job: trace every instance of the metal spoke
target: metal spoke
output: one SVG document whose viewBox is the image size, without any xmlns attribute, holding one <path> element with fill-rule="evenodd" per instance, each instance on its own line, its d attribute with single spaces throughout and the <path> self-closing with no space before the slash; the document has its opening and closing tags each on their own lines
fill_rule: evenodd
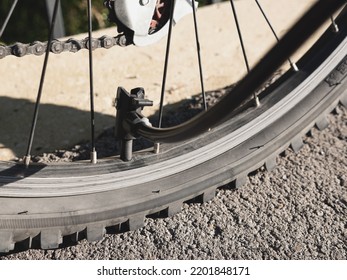
<svg viewBox="0 0 347 280">
<path fill-rule="evenodd" d="M 4 32 L 9 21 L 17 4 L 18 0 L 14 0 L 7 16 L 1 28 L 0 33 L 0 38 L 2 37 L 3 33 Z"/>
<path fill-rule="evenodd" d="M 169 58 L 171 42 L 172 32 L 173 23 L 174 9 L 176 0 L 172 0 L 171 2 L 170 13 L 169 28 L 167 40 L 166 51 L 164 67 L 162 83 L 161 94 L 160 102 L 159 115 L 158 128 L 161 128 L 162 125 L 163 109 L 165 94 L 166 83 L 167 73 Z"/>
<path fill-rule="evenodd" d="M 196 14 L 195 5 L 195 0 L 192 0 L 193 17 L 194 21 L 195 35 L 196 39 L 197 51 L 198 60 L 199 68 L 200 79 L 201 87 L 203 102 L 203 106 L 205 111 L 207 110 L 206 93 L 205 94 L 204 84 L 203 73 L 202 69 L 201 54 L 200 44 L 198 30 Z"/>
<path fill-rule="evenodd" d="M 171 3 L 170 11 L 169 28 L 166 47 L 166 51 L 164 67 L 163 75 L 161 92 L 160 103 L 159 111 L 158 128 L 161 128 L 162 124 L 163 112 L 165 93 L 166 83 L 167 73 L 169 58 L 170 48 L 171 44 L 172 30 L 173 25 L 174 9 L 176 0 L 172 0 Z M 154 153 L 159 153 L 160 151 L 160 144 L 161 143 L 158 142 L 154 143 Z"/>
<path fill-rule="evenodd" d="M 94 164 L 98 163 L 97 162 L 97 154 L 95 144 L 95 120 L 94 99 L 94 95 L 93 74 L 93 59 L 92 52 L 93 54 L 92 33 L 92 11 L 91 0 L 87 0 L 88 2 L 88 35 L 89 63 L 89 70 L 90 92 L 90 106 L 91 128 L 91 143 L 92 147 L 91 152 L 91 162 Z"/>
<path fill-rule="evenodd" d="M 244 44 L 241 30 L 238 19 L 236 10 L 235 5 L 233 0 L 230 0 L 231 5 L 235 22 L 239 38 L 242 51 L 245 63 L 247 70 L 248 74 L 250 71 L 250 69 L 248 60 L 247 55 Z M 259 106 L 260 104 L 258 96 L 254 92 L 254 98 L 256 106 Z"/>
<path fill-rule="evenodd" d="M 58 12 L 56 22 L 55 28 L 53 32 L 53 37 L 56 38 L 60 38 L 65 37 L 65 33 L 64 18 L 62 12 L 61 4 L 58 8 Z M 46 3 L 46 7 L 49 20 L 51 20 L 54 7 L 54 0 L 45 0 Z"/>
<path fill-rule="evenodd" d="M 24 164 L 28 167 L 30 163 L 32 146 L 36 127 L 40 104 L 42 93 L 48 62 L 50 52 L 50 48 L 53 38 L 53 32 L 56 20 L 57 13 L 60 2 L 60 0 L 56 0 L 55 2 L 52 20 L 50 27 L 49 35 L 46 52 L 43 65 L 40 82 L 36 101 L 33 120 L 32 119 L 32 124 L 27 150 L 26 156 L 24 158 Z"/>
<path fill-rule="evenodd" d="M 277 41 L 278 42 L 279 42 L 279 38 L 271 23 L 263 9 L 258 0 L 255 0 L 255 1 L 263 16 L 272 32 Z M 297 65 L 293 62 L 292 62 L 291 58 L 288 58 L 288 60 L 291 66 L 294 71 L 298 71 L 298 69 Z"/>
</svg>

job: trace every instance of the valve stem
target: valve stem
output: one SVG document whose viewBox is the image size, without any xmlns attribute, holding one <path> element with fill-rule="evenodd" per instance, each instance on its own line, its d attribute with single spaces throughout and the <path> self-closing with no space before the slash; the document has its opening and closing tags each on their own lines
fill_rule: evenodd
<svg viewBox="0 0 347 280">
<path fill-rule="evenodd" d="M 329 17 L 331 18 L 332 25 L 332 29 L 334 33 L 338 33 L 339 32 L 339 28 L 333 16 Z"/>
</svg>

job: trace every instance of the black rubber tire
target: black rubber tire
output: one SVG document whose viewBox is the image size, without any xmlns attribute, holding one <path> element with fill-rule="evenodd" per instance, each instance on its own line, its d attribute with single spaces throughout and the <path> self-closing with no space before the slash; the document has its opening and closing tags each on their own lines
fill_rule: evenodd
<svg viewBox="0 0 347 280">
<path fill-rule="evenodd" d="M 260 95 L 261 104 L 258 108 L 249 107 L 231 119 L 197 138 L 172 145 L 163 145 L 160 155 L 149 151 L 142 151 L 136 154 L 132 162 L 125 163 L 116 158 L 105 159 L 96 165 L 86 163 L 39 165 L 32 165 L 28 168 L 9 162 L 0 162 L 0 252 L 8 252 L 14 249 L 17 242 L 27 243 L 27 247 L 47 249 L 57 248 L 69 240 L 77 241 L 82 238 L 94 241 L 102 239 L 107 230 L 132 230 L 142 226 L 146 215 L 163 212 L 170 216 L 179 211 L 184 201 L 198 197 L 205 201 L 214 197 L 217 188 L 233 181 L 236 187 L 242 185 L 249 173 L 264 165 L 269 171 L 276 165 L 276 156 L 290 146 L 296 151 L 302 144 L 301 137 L 315 125 L 322 128 L 326 125 L 325 116 L 337 106 L 338 102 L 346 105 L 347 46 L 346 31 L 347 14 L 343 14 L 339 19 L 340 33 L 327 31 L 315 45 L 298 63 L 299 72 L 289 71 Z"/>
</svg>

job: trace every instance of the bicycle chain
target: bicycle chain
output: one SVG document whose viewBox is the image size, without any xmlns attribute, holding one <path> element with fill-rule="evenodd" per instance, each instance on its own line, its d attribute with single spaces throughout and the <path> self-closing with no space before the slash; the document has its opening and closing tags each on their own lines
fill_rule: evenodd
<svg viewBox="0 0 347 280">
<path fill-rule="evenodd" d="M 31 54 L 39 56 L 45 53 L 47 49 L 47 42 L 36 41 L 28 44 L 17 42 L 12 45 L 7 46 L 7 45 L 0 44 L 0 59 L 5 57 L 11 55 L 18 57 L 22 57 Z M 79 51 L 83 49 L 89 49 L 89 36 L 86 39 L 78 40 L 73 38 L 63 41 L 56 39 L 53 40 L 49 48 L 51 52 L 55 54 L 59 54 L 63 52 L 70 52 L 74 53 Z M 115 46 L 119 46 L 124 47 L 132 43 L 130 38 L 123 34 L 120 34 L 115 37 L 105 35 L 99 38 L 92 38 L 92 49 L 94 50 L 99 48 L 103 48 L 108 49 Z"/>
</svg>

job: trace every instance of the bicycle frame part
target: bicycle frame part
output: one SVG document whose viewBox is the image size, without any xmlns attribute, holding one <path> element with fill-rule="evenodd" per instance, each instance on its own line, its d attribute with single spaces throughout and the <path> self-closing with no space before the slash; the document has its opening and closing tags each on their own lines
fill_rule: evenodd
<svg viewBox="0 0 347 280">
<path fill-rule="evenodd" d="M 117 111 L 116 119 L 115 132 L 116 139 L 121 141 L 121 154 L 120 156 L 123 161 L 130 161 L 132 158 L 132 150 L 133 140 L 137 138 L 132 129 L 134 123 L 135 125 L 138 121 L 143 122 L 147 125 L 151 126 L 150 121 L 141 114 L 143 107 L 148 106 L 153 106 L 153 102 L 144 98 L 145 97 L 144 88 L 134 88 L 129 94 L 123 87 L 119 87 L 117 91 L 117 97 L 115 102 Z"/>
</svg>

